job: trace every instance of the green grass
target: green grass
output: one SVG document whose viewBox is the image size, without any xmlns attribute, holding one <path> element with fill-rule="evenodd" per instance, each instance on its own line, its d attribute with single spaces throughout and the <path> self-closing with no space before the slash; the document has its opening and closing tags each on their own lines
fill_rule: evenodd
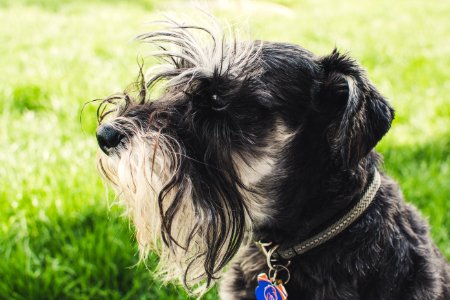
<svg viewBox="0 0 450 300">
<path fill-rule="evenodd" d="M 130 227 L 118 208 L 110 207 L 113 196 L 106 193 L 95 169 L 95 105 L 88 105 L 79 123 L 80 111 L 83 103 L 121 90 L 137 76 L 137 55 L 145 55 L 145 47 L 132 41 L 133 36 L 148 30 L 144 23 L 162 17 L 157 11 L 164 8 L 155 1 L 108 1 L 4 0 L 0 5 L 0 166 L 0 299 L 185 299 L 185 294 L 175 287 L 163 287 L 143 265 L 137 266 L 137 251 Z M 450 81 L 448 74 L 450 67 L 450 3 L 443 1 L 379 1 L 375 2 L 347 1 L 298 1 L 278 0 L 269 5 L 260 2 L 253 11 L 241 6 L 240 15 L 235 14 L 236 7 L 221 7 L 216 13 L 239 23 L 249 23 L 253 38 L 295 42 L 319 54 L 327 54 L 335 46 L 359 60 L 368 70 L 369 76 L 379 89 L 390 99 L 397 111 L 393 128 L 377 148 L 385 155 L 385 168 L 401 185 L 406 198 L 417 206 L 429 220 L 433 237 L 446 257 L 450 258 Z M 151 269 L 156 258 L 151 258 L 148 264 Z M 213 290 L 209 299 L 217 298 Z"/>
</svg>

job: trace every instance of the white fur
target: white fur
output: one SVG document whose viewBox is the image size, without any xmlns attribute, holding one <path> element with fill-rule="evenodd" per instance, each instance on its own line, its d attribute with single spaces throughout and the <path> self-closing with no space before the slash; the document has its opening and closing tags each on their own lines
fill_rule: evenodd
<svg viewBox="0 0 450 300">
<path fill-rule="evenodd" d="M 238 173 L 243 184 L 251 189 L 256 189 L 256 194 L 243 189 L 241 191 L 245 196 L 247 206 L 249 209 L 249 220 L 247 223 L 252 227 L 267 222 L 275 213 L 276 206 L 274 206 L 273 199 L 269 199 L 266 194 L 265 187 L 260 185 L 264 178 L 270 176 L 276 176 L 273 172 L 281 153 L 286 145 L 291 142 L 293 137 L 295 136 L 295 132 L 288 129 L 286 125 L 281 120 L 277 120 L 270 134 L 266 139 L 266 146 L 256 151 L 262 155 L 256 156 L 244 153 L 236 153 L 233 155 L 234 165 Z M 282 176 L 281 173 L 276 175 Z"/>
</svg>

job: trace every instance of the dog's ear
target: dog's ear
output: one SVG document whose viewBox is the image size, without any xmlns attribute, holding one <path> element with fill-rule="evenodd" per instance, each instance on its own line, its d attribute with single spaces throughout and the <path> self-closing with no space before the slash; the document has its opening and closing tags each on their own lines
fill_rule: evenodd
<svg viewBox="0 0 450 300">
<path fill-rule="evenodd" d="M 394 111 L 383 97 L 367 79 L 364 72 L 353 59 L 341 54 L 336 49 L 329 55 L 321 58 L 320 63 L 322 71 L 322 77 L 319 84 L 319 88 L 313 104 L 317 111 L 331 121 L 327 131 L 327 138 L 330 144 L 332 153 L 338 161 L 342 163 L 344 168 L 354 168 L 362 158 L 370 152 L 389 129 L 394 116 Z"/>
</svg>

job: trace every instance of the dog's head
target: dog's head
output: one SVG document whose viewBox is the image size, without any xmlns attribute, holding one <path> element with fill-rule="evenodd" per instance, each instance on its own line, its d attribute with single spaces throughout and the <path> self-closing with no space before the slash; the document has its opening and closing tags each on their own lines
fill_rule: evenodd
<svg viewBox="0 0 450 300">
<path fill-rule="evenodd" d="M 253 229 L 276 224 L 282 202 L 280 195 L 290 195 L 303 184 L 299 182 L 287 190 L 281 190 L 281 183 L 301 172 L 308 172 L 309 157 L 320 165 L 345 170 L 354 170 L 388 130 L 394 113 L 383 98 L 368 81 L 363 72 L 354 61 L 334 51 L 331 55 L 320 58 L 301 48 L 290 44 L 228 40 L 218 28 L 211 29 L 168 22 L 166 29 L 142 35 L 140 39 L 153 45 L 156 50 L 152 55 L 158 57 L 163 63 L 152 68 L 145 77 L 141 70 L 136 92 L 115 94 L 104 100 L 98 110 L 100 125 L 97 131 L 98 142 L 103 152 L 99 154 L 98 165 L 101 173 L 117 192 L 134 224 L 142 258 L 150 251 L 156 251 L 160 256 L 159 268 L 167 280 L 182 279 L 186 285 L 196 284 L 204 281 L 209 285 L 236 253 L 246 236 L 250 236 Z"/>
</svg>

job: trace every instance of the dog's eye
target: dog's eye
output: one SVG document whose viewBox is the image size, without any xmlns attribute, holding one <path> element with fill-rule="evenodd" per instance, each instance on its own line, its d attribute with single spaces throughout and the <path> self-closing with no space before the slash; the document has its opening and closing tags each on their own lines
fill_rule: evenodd
<svg viewBox="0 0 450 300">
<path fill-rule="evenodd" d="M 212 102 L 211 108 L 216 111 L 222 111 L 226 109 L 229 105 L 230 104 L 221 97 L 216 94 L 214 94 L 211 96 Z"/>
</svg>

